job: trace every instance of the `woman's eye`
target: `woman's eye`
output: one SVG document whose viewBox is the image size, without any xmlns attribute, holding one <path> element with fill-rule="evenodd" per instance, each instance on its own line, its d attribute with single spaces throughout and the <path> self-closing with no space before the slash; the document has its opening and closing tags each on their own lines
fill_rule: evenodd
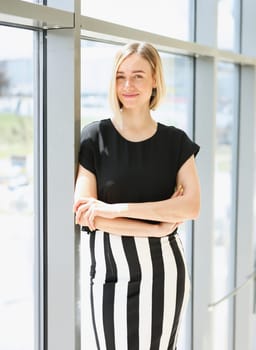
<svg viewBox="0 0 256 350">
<path fill-rule="evenodd" d="M 144 77 L 141 75 L 136 75 L 135 78 L 138 79 L 142 79 Z"/>
<path fill-rule="evenodd" d="M 125 78 L 122 76 L 117 76 L 116 78 L 117 80 L 121 80 Z"/>
</svg>

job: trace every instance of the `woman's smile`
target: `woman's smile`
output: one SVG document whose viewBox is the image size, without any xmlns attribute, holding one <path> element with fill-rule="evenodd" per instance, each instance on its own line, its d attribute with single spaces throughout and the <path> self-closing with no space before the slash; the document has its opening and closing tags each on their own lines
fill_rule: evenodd
<svg viewBox="0 0 256 350">
<path fill-rule="evenodd" d="M 128 93 L 124 93 L 121 95 L 125 98 L 133 98 L 139 96 L 139 93 L 132 93 L 126 94 Z"/>
</svg>

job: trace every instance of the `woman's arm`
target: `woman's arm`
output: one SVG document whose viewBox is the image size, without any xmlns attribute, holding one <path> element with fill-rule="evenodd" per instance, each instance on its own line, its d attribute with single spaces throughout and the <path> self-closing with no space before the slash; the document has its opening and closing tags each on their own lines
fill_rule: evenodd
<svg viewBox="0 0 256 350">
<path fill-rule="evenodd" d="M 80 165 L 78 169 L 74 198 L 74 205 L 73 209 L 76 214 L 76 223 L 82 226 L 89 226 L 91 230 L 97 229 L 118 235 L 149 237 L 150 236 L 158 237 L 167 235 L 174 231 L 177 228 L 178 224 L 174 223 L 166 223 L 152 224 L 138 220 L 120 217 L 116 218 L 106 218 L 98 216 L 94 218 L 94 225 L 91 226 L 87 218 L 87 209 L 84 209 L 84 202 L 88 207 L 88 198 L 90 199 L 90 203 L 95 202 L 104 206 L 111 209 L 112 205 L 101 202 L 97 200 L 97 189 L 96 178 L 94 174 L 84 168 Z M 176 191 L 176 196 L 180 195 L 180 192 Z"/>
<path fill-rule="evenodd" d="M 200 190 L 199 179 L 197 173 L 194 156 L 191 156 L 182 166 L 179 171 L 177 177 L 177 184 L 182 187 L 184 195 L 172 197 L 166 200 L 139 204 L 140 203 L 129 203 L 121 208 L 120 215 L 121 215 L 133 218 L 139 218 L 150 219 L 165 222 L 178 222 L 197 218 L 200 208 Z"/>
<path fill-rule="evenodd" d="M 82 215 L 85 215 L 89 227 L 95 227 L 94 220 L 96 216 L 104 217 L 110 219 L 121 217 L 136 219 L 152 220 L 162 222 L 178 223 L 190 219 L 194 219 L 198 216 L 200 207 L 200 187 L 194 157 L 192 155 L 182 166 L 179 171 L 177 177 L 177 183 L 179 186 L 178 192 L 182 189 L 182 197 L 179 193 L 166 200 L 153 202 L 139 203 L 128 203 L 108 204 L 98 201 L 93 198 L 83 198 L 81 202 L 77 202 L 77 217 L 78 221 Z"/>
<path fill-rule="evenodd" d="M 96 217 L 94 224 L 96 229 L 104 231 L 116 235 L 128 236 L 145 237 L 162 237 L 172 233 L 180 225 L 178 224 L 166 223 L 152 224 L 138 220 L 135 220 L 127 218 L 119 218 L 109 219 L 101 217 Z"/>
</svg>

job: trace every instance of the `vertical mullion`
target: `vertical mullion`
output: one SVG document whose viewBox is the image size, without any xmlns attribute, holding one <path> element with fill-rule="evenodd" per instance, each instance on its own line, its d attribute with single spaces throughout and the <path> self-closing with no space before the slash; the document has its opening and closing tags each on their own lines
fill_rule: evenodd
<svg viewBox="0 0 256 350">
<path fill-rule="evenodd" d="M 75 24 L 75 44 L 74 67 L 75 65 L 74 84 L 75 95 L 74 104 L 74 146 L 73 150 L 74 154 L 74 166 L 73 170 L 74 184 L 76 177 L 76 171 L 78 164 L 78 153 L 80 145 L 81 117 L 81 38 L 80 22 L 81 18 L 81 0 L 74 0 Z M 75 262 L 74 270 L 75 274 L 74 278 L 75 282 L 75 340 L 75 350 L 81 350 L 81 315 L 80 308 L 81 304 L 80 287 L 80 272 L 81 274 L 80 265 L 80 248 L 81 244 L 80 227 L 76 225 L 74 234 L 75 236 L 74 246 Z"/>
<path fill-rule="evenodd" d="M 208 305 L 212 297 L 212 262 L 213 258 L 212 254 L 213 238 L 214 188 L 214 161 L 215 141 L 214 143 L 215 127 L 216 93 L 216 64 L 215 60 L 208 58 L 197 58 L 196 62 L 195 77 L 195 113 L 196 117 L 195 124 L 195 140 L 201 147 L 200 153 L 197 160 L 198 171 L 200 175 L 201 189 L 201 211 L 199 219 L 194 223 L 193 250 L 193 348 L 194 350 L 212 349 L 212 323 L 211 314 L 208 310 Z"/>
<path fill-rule="evenodd" d="M 46 231 L 47 239 L 47 318 L 48 350 L 52 350 L 56 348 L 74 350 L 74 307 L 75 303 L 74 288 L 74 233 L 72 209 L 72 194 L 74 179 L 74 154 L 73 150 L 74 138 L 74 108 L 74 81 L 73 77 L 74 71 L 72 56 L 74 55 L 73 34 L 71 30 L 57 30 L 47 32 L 47 181 L 47 227 Z"/>
<path fill-rule="evenodd" d="M 47 35 L 47 350 L 54 350 L 58 349 L 67 350 L 80 350 L 78 304 L 77 299 L 79 295 L 77 270 L 79 265 L 78 251 L 79 245 L 79 234 L 75 234 L 74 225 L 74 217 L 72 211 L 75 176 L 75 166 L 77 159 L 78 141 L 80 134 L 80 5 L 80 0 L 63 0 L 61 4 L 62 9 L 75 12 L 75 27 L 71 29 L 48 30 Z M 55 0 L 48 0 L 48 6 L 55 6 Z M 56 6 L 61 7 L 58 0 Z"/>
<path fill-rule="evenodd" d="M 216 58 L 199 57 L 195 59 L 195 104 L 194 111 L 195 115 L 194 132 L 196 141 L 201 147 L 197 162 L 201 185 L 201 210 L 199 219 L 194 223 L 193 242 L 193 345 L 192 349 L 196 350 L 213 349 L 212 316 L 208 309 L 208 305 L 212 299 L 212 291 L 213 253 L 212 249 L 213 243 L 214 221 L 214 163 L 215 141 L 216 96 Z M 195 39 L 197 43 L 217 48 L 217 1 L 203 0 L 196 0 L 195 9 Z"/>
<path fill-rule="evenodd" d="M 35 312 L 34 321 L 34 346 L 35 350 L 40 350 L 44 349 L 45 339 L 44 325 L 45 317 L 45 294 L 46 277 L 44 265 L 45 258 L 44 223 L 44 212 L 45 214 L 44 205 L 45 201 L 44 192 L 44 157 L 46 153 L 44 150 L 44 129 L 43 125 L 44 95 L 43 91 L 44 87 L 43 80 L 44 68 L 43 34 L 40 30 L 34 33 L 34 79 L 35 84 L 34 103 L 34 108 L 33 115 L 35 116 L 34 121 L 34 180 L 34 214 L 35 212 L 34 221 L 35 242 L 34 247 L 34 274 L 35 278 L 34 283 L 35 299 L 34 308 Z"/>
<path fill-rule="evenodd" d="M 47 316 L 48 304 L 47 300 L 48 294 L 47 290 L 48 286 L 48 267 L 47 260 L 48 262 L 47 235 L 47 32 L 43 30 L 42 35 L 41 70 L 41 76 L 42 80 L 41 89 L 42 87 L 41 95 L 42 107 L 41 105 L 40 124 L 40 154 L 40 191 L 41 195 L 40 200 L 40 237 L 42 253 L 41 266 L 41 284 L 40 288 L 42 295 L 41 300 L 42 306 L 41 327 L 40 331 L 42 331 L 40 342 L 42 349 L 47 349 L 48 338 L 47 327 Z"/>
<path fill-rule="evenodd" d="M 235 113 L 235 122 L 233 134 L 233 139 L 236 141 L 233 143 L 232 154 L 233 159 L 232 180 L 232 209 L 231 216 L 232 214 L 231 228 L 231 232 L 233 232 L 234 238 L 232 242 L 232 247 L 233 257 L 232 255 L 233 263 L 233 273 L 232 277 L 233 281 L 233 288 L 237 287 L 237 280 L 236 278 L 238 253 L 237 240 L 238 231 L 237 228 L 238 206 L 238 202 L 239 200 L 238 195 L 239 173 L 239 150 L 240 146 L 239 141 L 240 117 L 240 111 L 241 79 L 241 67 L 237 65 L 235 73 L 236 85 L 234 101 L 238 101 L 237 102 Z M 235 298 L 230 302 L 232 302 L 232 315 L 233 323 L 232 321 L 233 334 L 230 334 L 231 346 L 233 350 L 235 347 L 235 339 L 236 317 L 236 309 Z"/>
</svg>

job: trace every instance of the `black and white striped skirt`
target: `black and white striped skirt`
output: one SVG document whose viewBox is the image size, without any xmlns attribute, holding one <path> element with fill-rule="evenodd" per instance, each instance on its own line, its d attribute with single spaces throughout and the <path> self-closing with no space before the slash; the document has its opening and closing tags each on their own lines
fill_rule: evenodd
<svg viewBox="0 0 256 350">
<path fill-rule="evenodd" d="M 90 300 L 91 306 L 91 318 L 95 339 L 95 350 L 176 350 L 177 337 L 183 312 L 189 296 L 190 282 L 186 266 L 182 244 L 177 233 L 161 238 L 150 238 L 132 237 L 112 235 L 101 231 L 90 234 L 89 241 L 91 257 L 91 266 L 90 270 L 91 280 Z"/>
</svg>

